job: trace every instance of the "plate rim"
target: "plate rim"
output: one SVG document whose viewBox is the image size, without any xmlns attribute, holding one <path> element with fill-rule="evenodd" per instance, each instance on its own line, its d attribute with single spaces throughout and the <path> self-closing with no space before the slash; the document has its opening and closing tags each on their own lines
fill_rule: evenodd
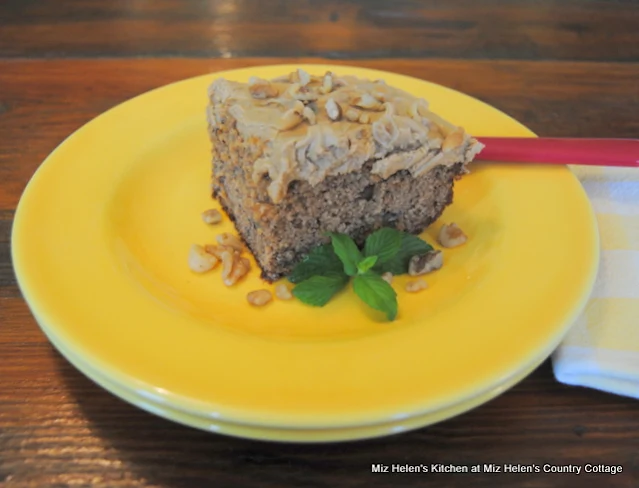
<svg viewBox="0 0 639 488">
<path fill-rule="evenodd" d="M 203 431 L 231 436 L 236 438 L 287 443 L 319 443 L 348 442 L 392 436 L 433 425 L 465 413 L 496 398 L 504 392 L 518 384 L 542 364 L 543 358 L 509 377 L 504 383 L 477 395 L 433 411 L 420 413 L 405 417 L 372 424 L 345 425 L 329 427 L 305 427 L 266 425 L 243 423 L 181 410 L 175 404 L 156 404 L 148 398 L 143 399 L 134 391 L 129 391 L 125 385 L 112 384 L 110 378 L 100 376 L 99 368 L 94 370 L 90 365 L 84 364 L 81 358 L 76 358 L 51 336 L 45 335 L 50 342 L 67 361 L 97 385 L 123 401 L 155 416 Z"/>
</svg>

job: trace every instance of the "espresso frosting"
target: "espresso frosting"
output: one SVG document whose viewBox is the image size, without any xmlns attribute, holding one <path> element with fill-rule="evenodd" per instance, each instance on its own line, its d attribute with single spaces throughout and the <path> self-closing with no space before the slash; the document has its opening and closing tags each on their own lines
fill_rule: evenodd
<svg viewBox="0 0 639 488">
<path fill-rule="evenodd" d="M 385 179 L 402 169 L 408 171 L 416 178 L 436 166 L 468 162 L 484 147 L 464 131 L 431 112 L 426 101 L 386 84 L 382 80 L 372 81 L 349 76 L 339 77 L 329 72 L 321 76 L 312 76 L 300 69 L 290 75 L 270 80 L 252 78 L 248 84 L 218 79 L 209 88 L 210 103 L 207 116 L 211 129 L 230 123 L 229 116 L 235 121 L 237 130 L 244 140 L 262 144 L 262 157 L 253 164 L 253 178 L 256 183 L 267 174 L 270 179 L 268 194 L 275 204 L 285 197 L 289 182 L 304 179 L 314 186 L 329 176 L 360 171 L 366 162 L 373 161 L 372 173 Z"/>
</svg>

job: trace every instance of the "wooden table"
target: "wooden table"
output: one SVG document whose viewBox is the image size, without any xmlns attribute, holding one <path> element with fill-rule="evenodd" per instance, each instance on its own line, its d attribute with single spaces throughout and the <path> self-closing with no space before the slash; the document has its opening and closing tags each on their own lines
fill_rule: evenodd
<svg viewBox="0 0 639 488">
<path fill-rule="evenodd" d="M 224 437 L 187 428 L 142 412 L 102 390 L 69 365 L 46 341 L 21 297 L 11 267 L 9 242 L 12 217 L 22 190 L 39 164 L 67 135 L 104 110 L 145 91 L 179 79 L 223 69 L 280 62 L 340 62 L 395 71 L 451 86 L 496 106 L 545 136 L 589 136 L 636 137 L 639 132 L 639 3 L 635 1 L 519 0 L 400 1 L 260 1 L 239 0 L 127 2 L 39 1 L 6 0 L 0 4 L 0 487 L 80 486 L 137 487 L 263 486 L 345 487 L 422 486 L 580 486 L 639 487 L 639 405 L 636 401 L 591 390 L 564 386 L 555 381 L 548 361 L 510 391 L 467 414 L 421 430 L 376 440 L 326 445 L 297 445 L 257 442 Z M 482 463 L 623 465 L 623 473 L 616 475 L 489 474 L 371 474 L 372 463 L 476 465 Z"/>
</svg>

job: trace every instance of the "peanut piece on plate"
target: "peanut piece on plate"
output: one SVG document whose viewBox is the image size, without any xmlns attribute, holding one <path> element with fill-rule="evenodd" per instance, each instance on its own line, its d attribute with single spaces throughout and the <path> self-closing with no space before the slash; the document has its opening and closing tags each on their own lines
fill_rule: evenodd
<svg viewBox="0 0 639 488">
<path fill-rule="evenodd" d="M 222 214 L 216 209 L 210 209 L 208 210 L 207 210 L 202 213 L 202 217 L 203 221 L 207 224 L 217 224 L 221 222 L 222 220 Z"/>
<path fill-rule="evenodd" d="M 240 252 L 229 246 L 209 244 L 205 244 L 204 248 L 206 252 L 215 256 L 219 260 L 221 260 L 221 254 L 223 251 L 227 251 L 231 252 L 231 254 Z"/>
<path fill-rule="evenodd" d="M 230 272 L 228 276 L 222 280 L 226 286 L 232 286 L 235 284 L 245 276 L 247 275 L 250 269 L 250 262 L 247 258 L 243 258 L 236 255 Z"/>
<path fill-rule="evenodd" d="M 389 284 L 389 285 L 392 284 L 393 276 L 394 275 L 390 272 L 386 272 L 381 275 L 381 278 Z"/>
<path fill-rule="evenodd" d="M 416 293 L 421 291 L 427 288 L 428 286 L 427 282 L 423 279 L 419 278 L 420 279 L 413 280 L 408 282 L 405 287 L 405 290 L 410 293 Z"/>
<path fill-rule="evenodd" d="M 263 289 L 259 290 L 252 291 L 247 294 L 247 301 L 252 305 L 258 307 L 264 306 L 272 300 L 272 295 L 270 291 Z"/>
<path fill-rule="evenodd" d="M 221 259 L 223 268 L 222 269 L 222 278 L 225 282 L 230 276 L 233 269 L 235 259 L 234 258 L 234 253 L 230 251 L 221 251 Z"/>
<path fill-rule="evenodd" d="M 440 269 L 443 265 L 443 255 L 441 251 L 437 250 L 433 250 L 423 255 L 417 255 L 412 257 L 409 262 L 409 268 L 408 273 L 412 276 L 418 276 Z"/>
<path fill-rule="evenodd" d="M 217 236 L 216 235 L 216 239 L 220 245 L 232 248 L 240 252 L 245 248 L 241 240 L 236 236 L 232 234 L 228 233 L 224 233 Z"/>
<path fill-rule="evenodd" d="M 195 244 L 190 247 L 188 259 L 189 268 L 193 271 L 199 273 L 204 273 L 214 268 L 218 263 L 217 257 L 206 252 L 202 246 Z"/>
<path fill-rule="evenodd" d="M 459 246 L 463 244 L 467 241 L 467 237 L 461 229 L 454 223 L 449 223 L 451 224 L 446 224 L 441 228 L 438 236 L 438 240 L 441 245 L 446 248 L 450 248 Z"/>
<path fill-rule="evenodd" d="M 278 299 L 283 300 L 290 300 L 293 296 L 290 290 L 285 283 L 281 283 L 275 286 L 275 294 Z"/>
</svg>

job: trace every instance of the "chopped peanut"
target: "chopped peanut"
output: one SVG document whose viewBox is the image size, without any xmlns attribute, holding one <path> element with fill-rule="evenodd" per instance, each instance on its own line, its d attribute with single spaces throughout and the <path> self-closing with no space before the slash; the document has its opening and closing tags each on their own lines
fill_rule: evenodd
<svg viewBox="0 0 639 488">
<path fill-rule="evenodd" d="M 205 244 L 204 248 L 206 252 L 213 255 L 219 259 L 217 260 L 221 260 L 221 253 L 224 251 L 228 251 L 232 253 L 238 253 L 240 252 L 229 246 L 209 244 Z"/>
<path fill-rule="evenodd" d="M 293 296 L 286 284 L 282 283 L 279 284 L 275 286 L 275 294 L 278 299 L 283 300 L 290 300 Z"/>
<path fill-rule="evenodd" d="M 193 271 L 199 273 L 204 273 L 214 268 L 219 262 L 215 256 L 208 253 L 205 250 L 202 246 L 195 244 L 191 246 L 188 259 L 189 268 Z"/>
<path fill-rule="evenodd" d="M 342 111 L 340 105 L 336 103 L 333 98 L 329 98 L 325 104 L 325 109 L 329 118 L 334 121 L 338 121 L 342 115 Z"/>
<path fill-rule="evenodd" d="M 348 108 L 344 114 L 344 117 L 348 120 L 352 122 L 358 122 L 361 114 L 360 111 L 354 108 L 350 107 L 351 108 Z"/>
<path fill-rule="evenodd" d="M 394 275 L 390 272 L 386 272 L 381 275 L 381 278 L 389 284 L 389 285 L 392 284 L 393 276 Z"/>
<path fill-rule="evenodd" d="M 247 294 L 247 301 L 252 305 L 258 307 L 264 306 L 272 300 L 272 295 L 270 291 L 263 289 L 257 290 L 251 292 Z"/>
<path fill-rule="evenodd" d="M 408 282 L 405 287 L 405 290 L 410 293 L 416 293 L 423 290 L 427 288 L 428 286 L 427 282 L 423 279 L 419 278 L 420 279 L 413 280 Z"/>
<path fill-rule="evenodd" d="M 322 84 L 319 90 L 320 90 L 321 93 L 326 94 L 331 92 L 333 88 L 333 77 L 331 72 L 329 70 L 324 76 L 322 80 Z"/>
<path fill-rule="evenodd" d="M 412 276 L 418 276 L 440 269 L 443 265 L 443 255 L 441 251 L 437 250 L 433 250 L 423 255 L 418 255 L 414 256 L 410 259 L 408 273 Z"/>
<path fill-rule="evenodd" d="M 260 99 L 264 99 L 276 97 L 278 95 L 278 91 L 276 87 L 272 85 L 269 81 L 260 79 L 255 77 L 251 77 L 249 81 L 249 91 L 253 98 Z"/>
<path fill-rule="evenodd" d="M 222 220 L 222 214 L 216 209 L 210 209 L 208 210 L 207 210 L 202 213 L 202 217 L 203 221 L 207 224 L 217 224 L 221 222 Z"/>
<path fill-rule="evenodd" d="M 224 284 L 227 286 L 232 286 L 245 276 L 247 275 L 250 269 L 250 262 L 247 258 L 243 258 L 236 256 L 230 273 L 228 277 L 223 279 Z"/>
<path fill-rule="evenodd" d="M 369 114 L 367 113 L 362 113 L 357 121 L 362 124 L 367 124 L 371 122 L 371 118 Z"/>
<path fill-rule="evenodd" d="M 359 108 L 365 109 L 376 110 L 383 110 L 383 106 L 382 103 L 370 94 L 364 93 L 361 97 L 357 97 L 357 98 L 353 100 L 353 105 Z"/>
<path fill-rule="evenodd" d="M 312 125 L 316 124 L 316 115 L 314 111 L 309 107 L 305 106 L 302 112 L 303 117 L 308 121 L 310 125 Z"/>
<path fill-rule="evenodd" d="M 463 244 L 467 241 L 467 237 L 464 233 L 454 222 L 450 224 L 445 224 L 441 229 L 438 236 L 438 240 L 441 245 L 446 248 L 450 248 L 459 246 Z"/>
<path fill-rule="evenodd" d="M 309 84 L 311 80 L 311 75 L 307 72 L 305 70 L 297 68 L 297 74 L 299 81 L 300 85 L 304 87 L 305 86 Z"/>
<path fill-rule="evenodd" d="M 220 245 L 230 247 L 236 250 L 241 252 L 244 248 L 242 241 L 237 237 L 232 234 L 228 233 L 224 233 L 217 236 L 216 235 L 216 239 Z"/>
<path fill-rule="evenodd" d="M 223 251 L 221 254 L 221 259 L 223 267 L 222 270 L 222 278 L 225 282 L 231 275 L 233 269 L 234 263 L 234 253 L 227 251 Z"/>
<path fill-rule="evenodd" d="M 464 134 L 463 129 L 457 128 L 446 136 L 442 144 L 442 151 L 447 152 L 459 147 L 462 146 L 464 139 Z"/>
<path fill-rule="evenodd" d="M 301 108 L 297 105 L 283 114 L 279 126 L 279 130 L 284 131 L 292 129 L 299 125 L 304 119 L 303 114 L 302 115 L 304 105 L 302 104 Z"/>
</svg>

